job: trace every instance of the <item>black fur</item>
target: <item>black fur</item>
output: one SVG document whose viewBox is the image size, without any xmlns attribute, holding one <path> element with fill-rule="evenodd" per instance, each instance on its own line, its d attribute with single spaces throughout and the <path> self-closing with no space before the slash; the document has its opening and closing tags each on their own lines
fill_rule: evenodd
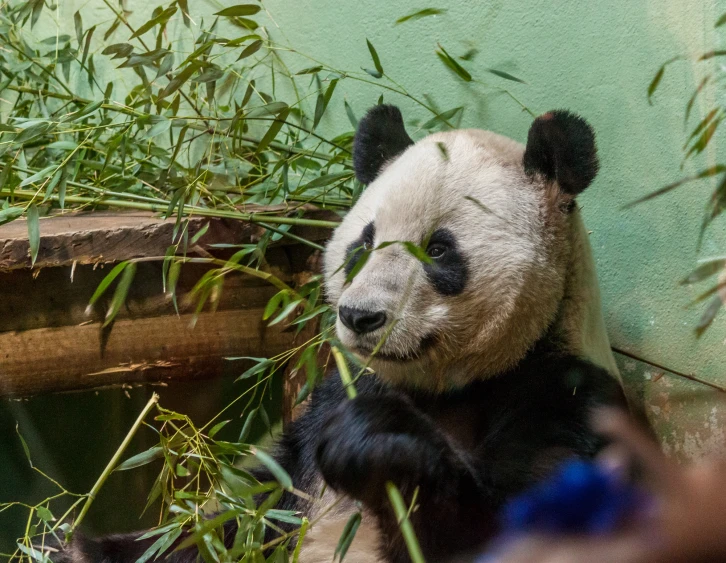
<svg viewBox="0 0 726 563">
<path fill-rule="evenodd" d="M 537 118 L 530 128 L 523 162 L 525 171 L 529 175 L 542 175 L 548 180 L 557 182 L 561 190 L 568 195 L 575 196 L 587 188 L 597 174 L 599 167 L 594 133 L 588 123 L 579 116 L 564 110 L 555 110 L 547 113 Z"/>
<path fill-rule="evenodd" d="M 457 295 L 464 291 L 468 277 L 468 261 L 458 247 L 453 233 L 447 229 L 439 229 L 431 235 L 428 244 L 429 248 L 434 245 L 442 245 L 446 251 L 438 258 L 434 259 L 432 264 L 424 263 L 424 271 L 438 293 L 447 296 Z"/>
<path fill-rule="evenodd" d="M 360 121 L 354 138 L 353 149 L 353 162 L 357 179 L 364 184 L 369 184 L 377 177 L 382 167 L 414 143 L 406 132 L 400 111 L 397 107 L 390 105 L 378 105 L 369 110 Z"/>
<path fill-rule="evenodd" d="M 372 248 L 374 243 L 375 233 L 375 225 L 371 222 L 364 228 L 359 238 L 354 241 L 348 246 L 346 254 L 346 261 L 344 267 L 344 273 L 348 276 L 361 256 L 363 252 L 364 247 Z"/>
<path fill-rule="evenodd" d="M 314 392 L 308 411 L 285 431 L 275 457 L 291 476 L 295 487 L 319 495 L 320 474 L 332 488 L 358 499 L 375 515 L 382 537 L 381 552 L 387 562 L 409 562 L 407 552 L 385 492 L 385 481 L 393 481 L 409 502 L 417 485 L 419 509 L 410 516 L 427 560 L 438 562 L 483 546 L 497 531 L 497 513 L 505 500 L 536 482 L 569 456 L 592 457 L 604 443 L 588 429 L 588 415 L 596 405 L 625 405 L 619 384 L 602 369 L 576 357 L 557 354 L 557 345 L 543 344 L 512 371 L 486 381 L 475 382 L 462 390 L 439 395 L 391 388 L 369 375 L 356 381 L 358 397 L 349 401 L 337 373 L 331 374 Z M 149 544 L 135 541 L 137 534 L 91 540 L 78 538 L 75 545 L 93 561 L 112 563 L 132 563 Z M 299 497 L 285 493 L 277 508 L 306 511 L 307 507 Z M 171 563 L 190 563 L 197 555 L 193 547 L 165 559 Z M 231 543 L 235 531 L 233 522 L 228 524 L 227 539 Z M 55 562 L 79 561 L 55 555 Z"/>
</svg>

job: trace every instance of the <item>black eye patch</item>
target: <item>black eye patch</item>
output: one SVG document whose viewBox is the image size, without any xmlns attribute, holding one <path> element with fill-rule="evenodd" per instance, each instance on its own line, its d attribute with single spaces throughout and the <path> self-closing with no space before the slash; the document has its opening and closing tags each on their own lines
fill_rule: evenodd
<svg viewBox="0 0 726 563">
<path fill-rule="evenodd" d="M 364 247 L 372 248 L 375 236 L 375 226 L 373 222 L 366 225 L 358 239 L 352 242 L 348 247 L 346 253 L 346 260 L 344 270 L 346 277 L 350 274 L 356 263 L 360 258 L 363 252 Z"/>
<path fill-rule="evenodd" d="M 452 232 L 447 229 L 439 229 L 432 234 L 428 242 L 428 249 L 436 248 L 437 257 L 433 259 L 431 264 L 423 263 L 424 271 L 438 293 L 448 296 L 460 294 L 464 290 L 468 277 L 468 266 L 466 258 L 460 250 Z"/>
</svg>

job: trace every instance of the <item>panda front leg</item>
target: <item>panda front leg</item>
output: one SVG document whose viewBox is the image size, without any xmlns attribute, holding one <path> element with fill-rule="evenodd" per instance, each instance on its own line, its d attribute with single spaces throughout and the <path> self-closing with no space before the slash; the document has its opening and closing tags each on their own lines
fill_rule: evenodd
<svg viewBox="0 0 726 563">
<path fill-rule="evenodd" d="M 383 540 L 382 554 L 390 562 L 408 562 L 409 558 L 396 518 L 386 492 L 385 484 L 389 481 L 395 484 L 409 503 L 415 490 L 419 488 L 416 503 L 419 507 L 410 517 L 425 556 L 432 561 L 444 561 L 453 554 L 475 549 L 493 534 L 495 522 L 492 496 L 465 452 L 458 450 L 428 416 L 413 405 L 406 396 L 393 393 L 370 396 L 363 395 L 342 403 L 332 412 L 322 430 L 317 450 L 318 467 L 329 486 L 360 501 L 376 515 Z"/>
</svg>

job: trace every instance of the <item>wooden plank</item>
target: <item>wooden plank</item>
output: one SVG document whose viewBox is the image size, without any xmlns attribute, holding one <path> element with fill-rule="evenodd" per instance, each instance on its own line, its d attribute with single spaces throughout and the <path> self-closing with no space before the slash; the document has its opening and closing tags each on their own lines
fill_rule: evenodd
<svg viewBox="0 0 726 563">
<path fill-rule="evenodd" d="M 35 268 L 82 264 L 110 263 L 135 258 L 163 256 L 171 243 L 176 220 L 172 218 L 165 220 L 151 213 L 139 212 L 75 212 L 54 215 L 40 219 L 41 238 Z M 208 223 L 210 227 L 197 243 L 201 248 L 208 249 L 209 245 L 222 243 L 235 244 L 254 242 L 264 233 L 264 228 L 252 223 L 228 219 L 196 217 L 190 217 L 188 229 L 191 238 Z M 31 267 L 27 228 L 27 224 L 23 218 L 0 227 L 0 272 Z M 323 240 L 329 236 L 330 229 L 304 227 L 295 229 L 295 233 L 309 240 Z M 306 210 L 306 217 L 312 219 L 335 220 L 333 212 L 311 208 Z M 275 208 L 264 207 L 258 211 L 269 211 Z M 280 242 L 287 243 L 289 239 L 284 239 Z"/>
<path fill-rule="evenodd" d="M 0 396 L 26 396 L 41 392 L 64 391 L 124 383 L 159 381 L 172 377 L 176 379 L 215 376 L 220 370 L 226 356 L 271 356 L 290 348 L 294 334 L 277 327 L 266 327 L 262 320 L 262 307 L 242 310 L 218 311 L 214 313 L 202 313 L 192 329 L 192 315 L 168 316 L 118 320 L 107 335 L 101 328 L 101 323 L 0 333 Z"/>
<path fill-rule="evenodd" d="M 0 302 L 0 332 L 75 325 L 102 319 L 109 301 L 113 294 L 112 287 L 88 315 L 87 308 L 90 299 L 99 284 L 111 269 L 112 265 L 87 266 L 47 268 L 39 271 L 27 269 L 0 272 L 0 287 L 2 291 Z M 162 290 L 162 262 L 139 263 L 124 308 L 119 311 L 117 319 L 177 314 L 170 299 Z M 269 299 L 277 290 L 265 280 L 239 274 L 227 274 L 217 310 L 241 309 L 264 306 Z M 182 313 L 193 312 L 194 303 L 188 302 L 186 295 L 210 267 L 202 264 L 184 264 L 177 286 L 179 308 Z M 286 255 L 280 248 L 268 250 L 268 256 L 276 272 L 283 281 L 291 282 L 292 278 Z M 305 248 L 294 247 L 291 252 L 303 254 Z"/>
<path fill-rule="evenodd" d="M 41 248 L 35 269 L 29 268 L 27 229 L 22 220 L 0 227 L 0 286 L 4 293 L 0 305 L 0 396 L 21 396 L 121 384 L 211 377 L 223 372 L 225 356 L 272 356 L 292 347 L 294 331 L 285 331 L 283 323 L 268 330 L 261 319 L 266 302 L 279 290 L 259 278 L 233 273 L 226 276 L 223 290 L 214 314 L 206 306 L 193 330 L 189 326 L 196 303 L 188 297 L 196 282 L 213 266 L 206 264 L 183 264 L 177 287 L 180 318 L 162 287 L 162 260 L 140 261 L 125 303 L 110 328 L 100 328 L 114 287 L 101 298 L 89 315 L 86 309 L 91 296 L 112 265 L 122 260 L 163 256 L 171 241 L 174 223 L 146 213 L 95 213 L 87 214 L 66 214 L 44 219 L 41 225 Z M 265 268 L 290 285 L 303 284 L 319 266 L 320 252 L 285 237 L 267 250 Z M 263 227 L 234 220 L 193 218 L 188 226 L 191 237 L 208 223 L 209 227 L 191 252 L 211 252 L 223 259 L 235 250 L 213 248 L 208 245 L 219 243 L 237 244 L 255 242 L 264 232 Z M 298 235 L 319 241 L 330 235 L 330 229 L 296 228 Z M 317 218 L 330 219 L 328 212 L 320 212 Z"/>
</svg>

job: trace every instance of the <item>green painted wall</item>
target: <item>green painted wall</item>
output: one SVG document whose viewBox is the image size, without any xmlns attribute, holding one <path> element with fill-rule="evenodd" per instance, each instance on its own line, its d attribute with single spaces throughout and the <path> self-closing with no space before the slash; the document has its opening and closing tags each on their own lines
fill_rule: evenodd
<svg viewBox="0 0 726 563">
<path fill-rule="evenodd" d="M 599 270 L 607 324 L 613 345 L 663 366 L 726 385 L 725 359 L 726 315 L 722 315 L 699 341 L 693 331 L 703 308 L 685 306 L 704 288 L 677 285 L 696 265 L 698 229 L 711 183 L 704 181 L 628 211 L 622 205 L 716 161 L 717 154 L 707 153 L 681 171 L 682 145 L 686 137 L 682 116 L 691 91 L 712 63 L 673 65 L 668 71 L 651 107 L 646 100 L 646 88 L 661 63 L 677 54 L 702 52 L 723 45 L 725 32 L 717 33 L 712 24 L 726 8 L 724 1 L 679 2 L 672 0 L 613 0 L 606 2 L 543 0 L 460 0 L 456 2 L 305 0 L 265 0 L 271 36 L 339 69 L 357 70 L 371 64 L 365 42 L 368 37 L 377 48 L 386 72 L 417 98 L 429 93 L 442 109 L 466 105 L 462 125 L 492 129 L 524 141 L 531 118 L 497 88 L 504 87 L 536 113 L 563 107 L 583 114 L 597 131 L 602 163 L 601 175 L 581 200 Z M 726 395 L 636 360 L 618 358 L 632 398 L 642 404 L 670 452 L 682 458 L 698 457 L 708 452 L 726 452 L 722 423 L 726 420 Z M 102 0 L 63 0 L 54 14 L 46 15 L 36 34 L 41 39 L 57 32 L 73 34 L 72 14 L 80 7 L 86 27 L 98 22 L 105 31 L 111 20 Z M 323 127 L 347 123 L 342 100 L 347 99 L 359 116 L 378 99 L 380 88 L 342 79 Z M 475 78 L 487 84 L 463 84 L 433 54 L 438 42 L 456 56 L 475 46 L 480 53 L 467 67 Z M 726 233 L 721 224 L 707 234 L 701 255 L 714 255 L 725 249 Z M 429 6 L 449 9 L 444 15 L 393 26 L 398 17 Z M 140 26 L 159 2 L 127 1 L 131 22 Z M 386 94 L 386 100 L 401 106 L 407 119 L 429 119 L 425 112 L 407 98 Z M 167 32 L 181 50 L 189 51 L 188 34 L 177 16 Z M 194 20 L 233 3 L 189 1 Z M 527 84 L 514 84 L 485 73 L 489 66 L 520 76 Z M 695 106 L 694 120 L 707 113 L 717 94 L 709 91 Z M 65 396 L 54 408 L 73 408 L 73 396 Z M 119 30 L 111 41 L 125 41 L 129 33 Z M 295 57 L 293 70 L 311 65 Z M 137 405 L 131 401 L 121 408 L 133 410 Z M 241 32 L 223 28 L 228 37 Z M 96 65 L 112 73 L 111 66 Z"/>
</svg>

